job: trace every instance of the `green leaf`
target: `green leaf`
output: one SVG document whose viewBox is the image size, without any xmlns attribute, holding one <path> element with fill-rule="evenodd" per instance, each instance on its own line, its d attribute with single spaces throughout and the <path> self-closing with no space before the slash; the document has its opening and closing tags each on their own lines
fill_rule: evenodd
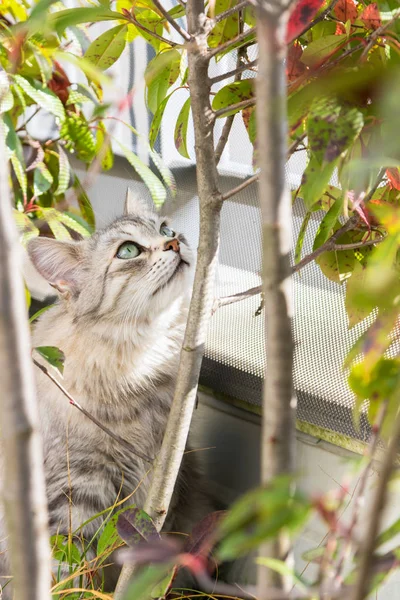
<svg viewBox="0 0 400 600">
<path fill-rule="evenodd" d="M 83 23 L 104 21 L 109 20 L 122 20 L 126 21 L 128 19 L 122 14 L 114 11 L 108 10 L 101 6 L 97 7 L 73 8 L 52 13 L 47 20 L 47 25 L 50 30 L 55 30 L 59 35 L 63 33 L 67 27 L 69 27 Z"/>
<path fill-rule="evenodd" d="M 158 153 L 153 150 L 149 148 L 149 152 L 152 159 L 157 168 L 160 173 L 165 184 L 170 191 L 172 196 L 174 197 L 177 191 L 176 182 L 174 176 L 172 172 L 163 162 L 162 157 Z"/>
<path fill-rule="evenodd" d="M 219 560 L 230 560 L 246 554 L 265 540 L 275 537 L 282 530 L 289 532 L 293 531 L 303 524 L 309 513 L 310 505 L 298 490 L 293 492 L 292 479 L 286 476 L 282 476 L 273 480 L 268 486 L 250 491 L 239 499 L 233 506 L 225 519 L 223 519 L 218 529 L 218 538 L 221 540 L 216 551 L 216 555 Z"/>
<path fill-rule="evenodd" d="M 303 199 L 307 210 L 311 210 L 315 203 L 319 201 L 323 195 L 328 184 L 332 176 L 339 159 L 325 164 L 322 168 L 321 166 L 314 156 L 312 156 L 303 174 L 300 195 Z"/>
<path fill-rule="evenodd" d="M 316 260 L 321 270 L 327 278 L 336 283 L 341 283 L 350 277 L 356 263 L 356 259 L 353 250 L 345 250 L 341 251 L 331 251 L 322 253 Z"/>
<path fill-rule="evenodd" d="M 20 240 L 23 246 L 26 246 L 29 241 L 34 238 L 39 236 L 39 230 L 28 216 L 28 215 L 15 209 L 13 211 L 14 218 L 18 229 L 21 235 Z"/>
<path fill-rule="evenodd" d="M 4 80 L 0 75 L 0 115 L 5 112 L 9 111 L 13 107 L 14 103 L 14 98 L 12 93 L 9 88 L 8 80 Z"/>
<path fill-rule="evenodd" d="M 128 161 L 142 179 L 145 184 L 148 188 L 150 192 L 156 207 L 163 205 L 166 199 L 166 190 L 158 177 L 141 161 L 137 155 L 136 155 L 117 140 L 115 140 L 121 148 Z"/>
<path fill-rule="evenodd" d="M 92 231 L 95 229 L 95 217 L 93 209 L 90 200 L 85 191 L 78 177 L 74 173 L 73 187 L 77 193 L 77 198 L 80 210 L 82 215 Z"/>
<path fill-rule="evenodd" d="M 90 231 L 79 222 L 73 215 L 65 213 L 66 212 L 55 211 L 59 221 L 65 225 L 70 229 L 78 233 L 83 237 L 90 237 Z"/>
<path fill-rule="evenodd" d="M 214 97 L 212 104 L 212 107 L 214 111 L 227 108 L 233 104 L 250 99 L 254 97 L 254 79 L 245 79 L 240 81 L 231 83 L 220 89 Z M 237 112 L 242 109 L 235 109 L 224 114 L 223 117 L 235 114 Z"/>
<path fill-rule="evenodd" d="M 327 162 L 331 162 L 337 159 L 354 141 L 358 136 L 361 131 L 364 124 L 363 113 L 356 108 L 345 104 L 341 105 L 335 97 L 331 98 L 323 97 L 316 100 L 311 107 L 307 125 L 308 143 L 311 151 L 317 160 L 322 166 Z"/>
<path fill-rule="evenodd" d="M 379 403 L 392 397 L 398 393 L 398 388 L 400 377 L 400 362 L 396 359 L 381 358 L 371 370 L 367 368 L 364 362 L 354 365 L 351 370 L 348 378 L 348 382 L 351 389 L 358 397 L 361 400 L 368 400 L 372 403 Z"/>
<path fill-rule="evenodd" d="M 71 236 L 68 231 L 65 227 L 60 221 L 59 215 L 63 214 L 58 211 L 52 208 L 41 208 L 38 212 L 41 217 L 47 222 L 55 238 L 63 241 L 67 241 L 71 239 Z"/>
<path fill-rule="evenodd" d="M 49 304 L 51 305 L 45 306 L 37 311 L 36 313 L 29 318 L 29 322 L 30 324 L 34 322 L 36 320 L 46 311 L 54 306 L 54 304 Z"/>
<path fill-rule="evenodd" d="M 400 518 L 399 518 L 379 535 L 376 542 L 376 548 L 390 541 L 396 536 L 400 533 Z"/>
<path fill-rule="evenodd" d="M 145 79 L 147 87 L 147 104 L 150 110 L 155 114 L 159 106 L 164 99 L 170 86 L 176 82 L 180 72 L 180 67 L 181 55 L 179 51 L 175 49 L 171 49 L 159 54 L 147 64 L 145 75 Z"/>
<path fill-rule="evenodd" d="M 150 147 L 153 148 L 157 139 L 162 121 L 163 115 L 168 101 L 174 92 L 170 92 L 172 93 L 165 97 L 163 101 L 159 104 L 157 109 L 154 115 L 151 126 L 149 136 Z"/>
<path fill-rule="evenodd" d="M 84 116 L 73 112 L 69 113 L 60 129 L 60 137 L 66 142 L 65 147 L 71 151 L 75 151 L 78 159 L 87 162 L 91 162 L 97 152 L 93 135 Z"/>
<path fill-rule="evenodd" d="M 305 236 L 307 228 L 312 212 L 308 211 L 305 216 L 302 223 L 297 240 L 295 250 L 295 265 L 299 262 L 301 258 L 301 254 Z"/>
<path fill-rule="evenodd" d="M 55 52 L 53 56 L 57 59 L 63 60 L 68 62 L 83 72 L 91 83 L 96 83 L 99 85 L 107 85 L 111 83 L 111 80 L 109 76 L 105 74 L 88 60 L 84 57 L 76 56 L 74 54 L 63 51 L 64 52 Z M 83 85 L 81 83 L 78 87 L 82 93 Z"/>
<path fill-rule="evenodd" d="M 26 169 L 21 141 L 16 132 L 9 114 L 4 114 L 0 122 L 0 126 L 6 130 L 4 131 L 8 156 L 11 161 L 14 171 L 23 194 L 25 200 L 27 196 L 27 180 Z"/>
<path fill-rule="evenodd" d="M 239 12 L 237 12 L 216 24 L 214 28 L 211 31 L 208 37 L 208 45 L 213 48 L 215 48 L 221 44 L 234 38 L 239 34 Z M 214 6 L 215 16 L 217 16 L 223 12 L 233 7 L 237 4 L 237 0 L 216 0 Z"/>
<path fill-rule="evenodd" d="M 54 193 L 54 195 L 61 195 L 65 193 L 69 187 L 71 174 L 70 166 L 69 161 L 67 156 L 60 145 L 58 145 L 59 159 L 59 166 L 58 185 L 57 189 Z"/>
<path fill-rule="evenodd" d="M 125 600 L 149 600 L 150 597 L 155 586 L 160 585 L 167 576 L 171 568 L 171 564 L 163 565 L 152 565 L 146 568 L 141 569 L 137 576 L 127 589 Z"/>
<path fill-rule="evenodd" d="M 179 114 L 177 120 L 175 127 L 174 138 L 175 145 L 179 153 L 184 157 L 190 159 L 187 148 L 187 134 L 188 124 L 191 102 L 190 98 L 188 98 L 183 105 Z"/>
<path fill-rule="evenodd" d="M 126 43 L 127 25 L 123 24 L 107 30 L 91 43 L 84 56 L 88 61 L 101 70 L 105 70 L 112 66 L 121 55 L 125 47 Z"/>
<path fill-rule="evenodd" d="M 307 47 L 305 48 L 301 57 L 301 61 L 305 64 L 310 67 L 318 65 L 335 52 L 341 46 L 347 41 L 347 34 L 341 34 L 339 35 L 327 35 L 309 43 Z"/>
<path fill-rule="evenodd" d="M 159 14 L 151 10 L 140 8 L 142 7 L 135 6 L 133 10 L 136 20 L 150 31 L 162 36 L 163 32 L 163 21 Z M 137 33 L 149 43 L 152 45 L 156 52 L 158 52 L 160 47 L 160 41 L 142 29 L 137 28 Z M 132 9 L 132 5 L 128 8 Z"/>
<path fill-rule="evenodd" d="M 359 288 L 364 286 L 366 270 L 366 266 L 356 260 L 351 277 L 347 280 L 346 285 L 345 307 L 350 328 L 361 322 L 370 315 L 374 307 L 365 303 L 359 301 L 357 294 Z"/>
<path fill-rule="evenodd" d="M 98 128 L 96 134 L 96 156 L 99 156 L 100 152 L 102 154 L 101 163 L 102 169 L 105 171 L 111 169 L 114 163 L 114 157 L 109 139 L 107 136 L 106 128 L 103 122 L 98 122 Z"/>
<path fill-rule="evenodd" d="M 317 231 L 314 241 L 313 247 L 313 251 L 314 251 L 326 242 L 333 233 L 333 229 L 342 210 L 343 202 L 341 198 L 340 198 L 335 201 L 322 220 Z"/>
<path fill-rule="evenodd" d="M 49 190 L 53 182 L 53 177 L 50 172 L 46 166 L 43 162 L 39 162 L 36 167 L 34 171 L 34 192 L 35 196 L 39 196 L 43 194 Z"/>
<path fill-rule="evenodd" d="M 36 352 L 40 355 L 52 366 L 62 375 L 64 368 L 65 356 L 63 352 L 59 348 L 52 346 L 41 346 L 35 348 Z"/>
<path fill-rule="evenodd" d="M 39 83 L 33 80 L 29 80 L 19 75 L 14 76 L 16 82 L 31 99 L 42 108 L 52 114 L 60 120 L 60 122 L 63 122 L 65 118 L 65 113 L 63 105 L 58 97 L 46 87 L 42 87 Z"/>
<path fill-rule="evenodd" d="M 31 295 L 29 291 L 29 290 L 25 284 L 24 288 L 25 294 L 26 307 L 28 311 L 29 310 L 31 303 Z"/>
<path fill-rule="evenodd" d="M 50 7 L 51 6 L 57 2 L 59 0 L 39 0 L 35 5 L 33 8 L 29 18 L 29 21 L 36 19 L 39 19 L 43 17 L 46 18 L 48 12 Z"/>
<path fill-rule="evenodd" d="M 288 567 L 288 565 L 283 561 L 277 559 L 264 557 L 256 557 L 256 563 L 265 566 L 270 569 L 291 580 L 291 585 L 295 585 L 301 593 L 307 593 L 307 587 L 303 581 L 301 580 L 300 576 L 295 573 L 295 571 Z"/>
</svg>

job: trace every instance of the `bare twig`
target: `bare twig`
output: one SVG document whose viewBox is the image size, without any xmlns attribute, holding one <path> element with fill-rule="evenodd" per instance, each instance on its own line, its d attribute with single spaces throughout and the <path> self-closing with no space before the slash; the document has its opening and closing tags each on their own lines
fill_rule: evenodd
<svg viewBox="0 0 400 600">
<path fill-rule="evenodd" d="M 210 79 L 212 85 L 219 82 L 234 76 L 247 70 L 251 70 L 258 65 L 258 58 L 248 63 L 242 63 L 236 68 L 230 71 L 217 76 Z"/>
<path fill-rule="evenodd" d="M 208 58 L 210 59 L 238 43 L 244 40 L 249 36 L 253 35 L 256 31 L 256 27 L 254 27 L 244 31 L 234 38 L 224 43 L 213 49 L 208 51 Z"/>
<path fill-rule="evenodd" d="M 222 155 L 228 141 L 229 136 L 234 122 L 235 114 L 227 117 L 217 144 L 215 152 L 215 157 L 216 165 L 218 166 Z M 244 22 L 242 13 L 239 13 L 239 34 L 243 31 Z M 240 66 L 242 58 L 242 50 L 243 49 L 239 48 L 237 54 L 237 69 Z M 240 81 L 242 75 L 242 71 L 237 70 L 234 80 L 235 82 Z M 214 85 L 213 84 L 212 80 L 210 80 L 210 86 Z"/>
<path fill-rule="evenodd" d="M 233 110 L 238 111 L 255 105 L 256 101 L 255 97 L 250 98 L 231 105 L 220 109 L 214 112 L 214 116 L 215 118 L 219 118 L 225 115 Z"/>
<path fill-rule="evenodd" d="M 250 5 L 249 0 L 242 0 L 244 1 L 240 2 L 234 6 L 227 10 L 217 15 L 213 21 L 216 24 L 229 17 L 237 12 L 238 12 Z"/>
<path fill-rule="evenodd" d="M 247 179 L 240 184 L 236 187 L 230 190 L 221 196 L 223 201 L 227 200 L 238 193 L 242 191 L 250 185 L 258 181 L 259 177 L 259 173 L 256 173 L 256 174 Z"/>
<path fill-rule="evenodd" d="M 162 42 L 171 46 L 172 47 L 176 47 L 180 45 L 177 43 L 167 39 L 153 31 L 149 29 L 143 25 L 128 11 L 126 11 L 129 15 L 130 19 L 135 26 L 136 27 L 147 33 L 154 38 L 157 39 Z"/>
<path fill-rule="evenodd" d="M 195 138 L 197 178 L 200 210 L 200 234 L 195 277 L 186 330 L 182 348 L 175 391 L 161 449 L 154 466 L 151 487 L 143 509 L 152 517 L 157 529 L 161 529 L 166 517 L 185 448 L 193 411 L 195 406 L 198 382 L 209 319 L 211 315 L 212 295 L 217 258 L 219 238 L 220 211 L 223 205 L 218 185 L 218 175 L 215 161 L 213 137 L 214 123 L 210 102 L 210 88 L 208 74 L 209 58 L 207 54 L 207 25 L 204 21 L 205 7 L 204 0 L 187 0 L 187 14 L 189 31 L 193 41 L 194 51 L 188 53 L 189 86 L 191 94 L 193 121 Z M 121 573 L 114 596 L 115 600 L 121 600 L 134 570 L 131 565 L 125 565 Z"/>
<path fill-rule="evenodd" d="M 184 40 L 189 42 L 192 40 L 192 36 L 175 21 L 175 20 L 163 6 L 159 0 L 153 0 L 154 5 L 165 18 L 168 23 L 179 33 Z"/>
<path fill-rule="evenodd" d="M 2 551 L 4 553 L 4 540 L 7 539 L 7 552 L 11 562 L 13 592 L 9 595 L 20 600 L 50 600 L 50 578 L 51 566 L 47 519 L 47 506 L 42 448 L 39 430 L 39 421 L 33 372 L 30 360 L 30 342 L 23 285 L 21 276 L 20 247 L 11 208 L 8 178 L 8 160 L 5 150 L 4 127 L 0 127 L 0 343 L 0 404 L 2 471 L 2 503 L 4 507 L 7 532 L 1 527 Z"/>
<path fill-rule="evenodd" d="M 400 9 L 389 21 L 382 25 L 371 33 L 369 37 L 369 41 L 365 47 L 363 51 L 361 56 L 361 60 L 365 59 L 366 56 L 373 46 L 378 37 L 380 37 L 388 27 L 400 17 Z"/>
<path fill-rule="evenodd" d="M 225 193 L 222 197 L 224 201 L 230 198 L 240 192 L 259 179 L 259 173 L 256 174 L 249 178 L 244 181 L 236 187 Z M 302 134 L 301 136 L 294 141 L 291 145 L 288 150 L 288 156 L 290 157 L 297 149 L 297 148 L 306 136 L 306 134 Z M 364 245 L 369 245 L 368 243 Z M 358 247 L 357 245 L 353 247 Z M 349 246 L 346 247 L 349 249 Z"/>
<path fill-rule="evenodd" d="M 374 551 L 383 513 L 386 503 L 388 491 L 388 485 L 398 451 L 398 447 L 400 440 L 400 414 L 398 414 L 393 426 L 392 436 L 387 449 L 380 473 L 380 475 L 368 519 L 366 519 L 366 533 L 360 545 L 360 560 L 358 568 L 358 574 L 353 595 L 351 600 L 364 600 L 368 595 L 371 576 L 371 571 L 374 560 Z"/>
<path fill-rule="evenodd" d="M 379 440 L 379 435 L 387 410 L 387 400 L 381 404 L 373 427 L 371 436 L 365 456 L 366 463 L 360 474 L 359 479 L 353 498 L 353 506 L 352 517 L 349 524 L 347 534 L 347 539 L 342 549 L 338 559 L 334 575 L 334 583 L 339 587 L 342 583 L 341 576 L 345 561 L 351 547 L 353 539 L 353 534 L 359 518 L 361 509 L 364 499 L 367 482 L 372 466 Z"/>
<path fill-rule="evenodd" d="M 33 362 L 58 388 L 68 399 L 71 405 L 78 409 L 83 414 L 97 426 L 126 449 L 145 461 L 152 464 L 155 460 L 141 453 L 127 441 L 116 434 L 99 421 L 78 403 L 57 379 L 50 373 L 48 369 L 34 358 L 32 358 Z"/>
</svg>

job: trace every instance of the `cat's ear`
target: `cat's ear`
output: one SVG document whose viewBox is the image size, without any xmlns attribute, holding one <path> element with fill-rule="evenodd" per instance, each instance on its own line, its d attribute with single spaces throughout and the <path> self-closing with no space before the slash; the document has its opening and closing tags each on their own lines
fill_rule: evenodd
<svg viewBox="0 0 400 600">
<path fill-rule="evenodd" d="M 82 257 L 82 247 L 80 242 L 69 242 L 59 241 L 51 238 L 39 237 L 30 241 L 27 247 L 28 255 L 37 270 L 63 297 L 72 296 L 79 292 L 83 277 L 83 273 L 80 264 Z"/>
<path fill-rule="evenodd" d="M 146 215 L 150 214 L 154 212 L 154 207 L 150 205 L 147 201 L 141 198 L 137 195 L 128 187 L 126 193 L 124 209 L 124 214 L 125 216 L 133 214 L 136 215 Z"/>
</svg>

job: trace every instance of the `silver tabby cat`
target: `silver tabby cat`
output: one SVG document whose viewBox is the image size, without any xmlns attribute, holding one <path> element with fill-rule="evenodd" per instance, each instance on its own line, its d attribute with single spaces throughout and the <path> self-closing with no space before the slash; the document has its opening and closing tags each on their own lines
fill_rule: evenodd
<svg viewBox="0 0 400 600">
<path fill-rule="evenodd" d="M 56 346 L 65 353 L 64 386 L 85 409 L 144 455 L 155 458 L 159 450 L 173 394 L 191 287 L 194 257 L 184 236 L 173 231 L 168 224 L 145 204 L 128 194 L 124 216 L 91 237 L 80 241 L 62 242 L 46 238 L 35 239 L 28 245 L 28 253 L 37 270 L 58 292 L 59 302 L 40 317 L 33 334 L 33 346 Z M 50 528 L 51 534 L 73 531 L 95 514 L 113 505 L 116 500 L 131 496 L 127 503 L 142 506 L 150 484 L 149 463 L 128 451 L 79 412 L 43 373 L 36 369 L 38 399 L 43 440 Z M 189 453 L 185 457 L 169 517 L 169 525 L 178 531 L 188 530 L 193 513 L 193 491 L 198 488 L 195 454 Z M 84 536 L 90 540 L 100 524 L 97 520 L 84 527 Z M 6 552 L 0 556 L 0 575 L 9 575 L 9 566 Z M 12 598 L 10 585 L 5 587 L 3 598 Z M 2 524 L 0 538 L 5 538 Z"/>
</svg>

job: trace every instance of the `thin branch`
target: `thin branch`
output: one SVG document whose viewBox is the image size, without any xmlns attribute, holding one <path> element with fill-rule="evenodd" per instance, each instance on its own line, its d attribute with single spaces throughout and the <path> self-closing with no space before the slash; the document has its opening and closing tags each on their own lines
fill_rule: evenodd
<svg viewBox="0 0 400 600">
<path fill-rule="evenodd" d="M 382 25 L 371 33 L 369 37 L 369 40 L 362 53 L 360 60 L 364 59 L 373 46 L 377 38 L 381 36 L 384 31 L 394 22 L 400 17 L 400 9 L 389 21 Z"/>
<path fill-rule="evenodd" d="M 254 97 L 239 102 L 226 107 L 220 109 L 214 112 L 214 118 L 218 118 L 222 117 L 233 110 L 238 111 L 246 108 L 255 105 L 256 101 L 255 97 Z"/>
<path fill-rule="evenodd" d="M 379 239 L 368 240 L 346 244 L 336 244 L 335 241 L 345 233 L 353 228 L 359 221 L 357 216 L 352 217 L 326 241 L 326 242 L 313 252 L 306 256 L 298 263 L 291 267 L 291 274 L 296 273 L 313 261 L 326 251 L 341 251 L 360 248 L 378 244 L 387 237 L 383 233 Z M 247 299 L 252 296 L 262 293 L 262 286 L 256 286 L 246 291 L 215 299 L 212 312 L 213 315 L 218 308 Z"/>
<path fill-rule="evenodd" d="M 391 439 L 388 446 L 379 476 L 376 491 L 368 517 L 365 524 L 367 530 L 360 546 L 360 561 L 358 567 L 358 575 L 352 600 L 364 600 L 368 595 L 372 569 L 374 561 L 374 553 L 377 537 L 381 523 L 383 511 L 386 504 L 388 492 L 388 485 L 392 472 L 398 451 L 400 439 L 400 414 L 398 414 L 395 421 Z"/>
<path fill-rule="evenodd" d="M 247 70 L 252 70 L 252 68 L 257 66 L 258 62 L 258 58 L 248 63 L 243 63 L 236 68 L 230 71 L 217 76 L 210 79 L 211 85 L 213 85 L 219 82 L 234 76 Z"/>
<path fill-rule="evenodd" d="M 136 455 L 143 460 L 151 464 L 154 462 L 154 459 L 150 458 L 136 450 L 130 443 L 116 434 L 105 426 L 78 403 L 64 387 L 48 370 L 45 366 L 40 363 L 34 358 L 32 358 L 33 362 L 58 388 L 68 399 L 71 405 L 75 407 L 90 420 L 107 434 L 130 452 Z"/>
<path fill-rule="evenodd" d="M 304 30 L 300 31 L 302 32 L 295 37 L 298 37 L 302 36 L 311 29 L 318 23 L 324 20 L 334 8 L 338 1 L 339 0 L 332 0 L 328 7 L 313 20 L 306 26 Z"/>
<path fill-rule="evenodd" d="M 0 352 L 0 428 L 2 463 L 2 503 L 6 517 L 1 526 L 1 538 L 7 542 L 7 556 L 10 561 L 13 578 L 5 594 L 20 600 L 50 600 L 50 578 L 51 566 L 47 519 L 47 506 L 42 447 L 39 430 L 39 420 L 33 371 L 30 359 L 30 338 L 26 315 L 25 295 L 21 276 L 20 246 L 12 212 L 8 176 L 8 159 L 5 148 L 4 128 L 0 128 Z"/>
<path fill-rule="evenodd" d="M 235 114 L 227 117 L 223 126 L 222 131 L 217 144 L 215 152 L 215 156 L 216 164 L 218 165 L 226 145 L 233 125 L 234 119 L 236 115 Z"/>
<path fill-rule="evenodd" d="M 38 113 L 41 109 L 41 107 L 38 107 L 26 120 L 20 127 L 15 130 L 16 132 L 17 133 L 21 131 L 26 128 L 26 126 Z"/>
<path fill-rule="evenodd" d="M 211 50 L 209 50 L 207 55 L 209 59 L 213 58 L 220 53 L 228 49 L 238 43 L 244 40 L 249 36 L 254 34 L 256 32 L 256 28 L 254 27 L 244 31 L 234 38 L 215 48 Z"/>
<path fill-rule="evenodd" d="M 154 5 L 163 15 L 167 21 L 181 36 L 184 40 L 189 42 L 192 40 L 192 36 L 184 29 L 180 26 L 163 6 L 159 0 L 153 0 Z"/>
<path fill-rule="evenodd" d="M 249 178 L 244 181 L 236 187 L 230 190 L 226 193 L 222 195 L 222 199 L 223 201 L 227 200 L 238 193 L 242 191 L 250 185 L 258 181 L 259 179 L 259 173 L 256 173 L 256 174 Z"/>
<path fill-rule="evenodd" d="M 240 2 L 231 8 L 219 14 L 214 18 L 213 22 L 216 24 L 227 18 L 246 7 L 249 6 L 249 0 L 242 0 L 244 1 Z"/>
<path fill-rule="evenodd" d="M 225 122 L 219 139 L 216 148 L 215 153 L 215 157 L 216 165 L 218 166 L 222 155 L 228 141 L 231 130 L 234 122 L 235 114 L 228 117 Z M 241 63 L 243 51 L 240 47 L 237 52 L 237 58 L 236 65 L 238 69 Z M 244 24 L 242 16 L 242 13 L 239 13 L 239 34 L 243 31 Z M 237 82 L 241 80 L 242 72 L 237 70 L 235 76 L 234 81 Z M 213 84 L 210 79 L 210 88 Z"/>
<path fill-rule="evenodd" d="M 154 38 L 173 47 L 176 47 L 180 45 L 177 43 L 167 39 L 153 31 L 149 29 L 143 25 L 130 13 L 129 12 L 130 19 L 135 26 L 136 27 L 147 33 Z"/>
<path fill-rule="evenodd" d="M 370 474 L 373 462 L 378 445 L 380 432 L 387 412 L 387 401 L 384 401 L 380 407 L 372 431 L 365 457 L 367 461 L 360 474 L 358 483 L 353 498 L 353 506 L 352 517 L 347 532 L 347 540 L 342 549 L 337 563 L 334 575 L 334 583 L 340 586 L 342 582 L 340 579 L 346 558 L 351 548 L 353 533 L 357 525 L 365 494 L 368 478 Z"/>
</svg>

